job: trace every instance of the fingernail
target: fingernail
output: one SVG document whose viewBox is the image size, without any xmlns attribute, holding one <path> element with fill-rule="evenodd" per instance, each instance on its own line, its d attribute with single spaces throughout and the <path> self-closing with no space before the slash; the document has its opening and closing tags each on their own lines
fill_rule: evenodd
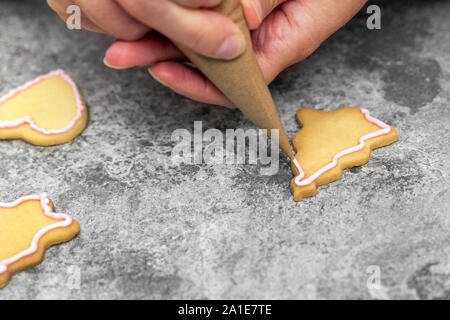
<svg viewBox="0 0 450 320">
<path fill-rule="evenodd" d="M 228 59 L 232 59 L 238 56 L 244 52 L 246 45 L 245 39 L 244 38 L 241 32 L 238 33 L 240 34 L 234 34 L 225 39 L 215 54 L 218 58 Z"/>
<path fill-rule="evenodd" d="M 127 69 L 127 67 L 125 67 L 115 66 L 109 63 L 106 59 L 106 56 L 103 61 L 104 64 L 108 67 L 113 69 L 120 70 Z"/>
<path fill-rule="evenodd" d="M 154 74 L 151 69 L 150 67 L 148 70 L 149 73 L 156 81 L 165 86 L 167 87 L 169 86 L 157 77 Z"/>
</svg>

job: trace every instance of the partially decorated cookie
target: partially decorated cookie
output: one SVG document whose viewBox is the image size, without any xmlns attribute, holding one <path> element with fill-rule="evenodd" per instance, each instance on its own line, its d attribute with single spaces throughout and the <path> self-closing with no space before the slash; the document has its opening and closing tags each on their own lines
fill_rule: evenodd
<svg viewBox="0 0 450 320">
<path fill-rule="evenodd" d="M 303 128 L 293 136 L 293 145 L 296 152 L 296 156 L 291 165 L 296 176 L 291 182 L 291 188 L 295 201 L 299 201 L 306 197 L 312 196 L 316 194 L 318 186 L 326 184 L 341 178 L 344 169 L 363 165 L 369 161 L 371 150 L 391 144 L 397 140 L 398 135 L 395 129 L 377 119 L 373 118 L 367 110 L 350 107 L 341 107 L 333 111 L 322 111 L 304 108 L 297 111 L 297 119 Z"/>
<path fill-rule="evenodd" d="M 35 265 L 41 262 L 43 258 L 45 250 L 50 246 L 71 240 L 79 231 L 79 224 L 69 216 L 64 214 L 54 213 L 52 203 L 46 194 L 25 196 L 11 203 L 0 203 L 0 288 L 4 287 L 7 283 L 10 276 L 24 269 Z"/>
<path fill-rule="evenodd" d="M 46 146 L 65 143 L 72 140 L 83 131 L 87 123 L 87 112 L 85 104 L 79 90 L 73 80 L 63 70 L 57 70 L 40 77 L 12 91 L 5 96 L 0 98 L 0 139 L 22 139 L 35 145 Z"/>
</svg>

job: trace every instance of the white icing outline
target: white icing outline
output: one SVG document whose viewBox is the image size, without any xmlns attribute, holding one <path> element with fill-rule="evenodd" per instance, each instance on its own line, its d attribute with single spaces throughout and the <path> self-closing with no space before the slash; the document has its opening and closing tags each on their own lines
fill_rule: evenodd
<svg viewBox="0 0 450 320">
<path fill-rule="evenodd" d="M 0 99 L 0 109 L 1 105 L 21 92 L 26 90 L 38 83 L 44 80 L 55 76 L 59 76 L 71 86 L 76 101 L 77 109 L 77 114 L 68 125 L 60 129 L 45 129 L 41 128 L 33 121 L 32 117 L 28 115 L 14 120 L 0 120 L 0 129 L 17 128 L 26 122 L 34 130 L 46 135 L 59 134 L 64 133 L 72 129 L 75 125 L 82 117 L 85 107 L 82 100 L 80 92 L 72 78 L 62 70 L 58 69 L 49 73 L 49 74 L 41 76 L 11 91 Z"/>
<path fill-rule="evenodd" d="M 305 174 L 300 164 L 295 157 L 293 161 L 299 172 L 299 174 L 294 181 L 297 186 L 306 186 L 311 184 L 324 173 L 336 167 L 338 163 L 338 159 L 346 155 L 362 150 L 365 146 L 365 141 L 378 136 L 385 135 L 391 132 L 392 128 L 388 125 L 370 115 L 369 111 L 365 109 L 361 109 L 361 111 L 365 116 L 368 121 L 383 129 L 362 136 L 359 140 L 360 144 L 350 148 L 344 150 L 340 152 L 333 157 L 333 161 L 323 167 L 317 171 L 308 178 L 302 181 L 305 175 Z"/>
<path fill-rule="evenodd" d="M 0 208 L 13 208 L 18 206 L 22 203 L 26 201 L 35 200 L 39 200 L 45 215 L 53 219 L 60 220 L 65 220 L 47 226 L 41 229 L 34 235 L 32 240 L 31 245 L 28 249 L 24 250 L 10 258 L 5 259 L 0 262 L 0 275 L 8 270 L 8 266 L 16 262 L 25 257 L 33 254 L 37 252 L 39 244 L 40 239 L 47 233 L 55 229 L 67 227 L 71 225 L 73 221 L 71 217 L 65 214 L 54 213 L 52 209 L 49 205 L 50 201 L 46 192 L 42 194 L 37 195 L 24 196 L 13 202 L 7 203 L 0 203 Z"/>
</svg>

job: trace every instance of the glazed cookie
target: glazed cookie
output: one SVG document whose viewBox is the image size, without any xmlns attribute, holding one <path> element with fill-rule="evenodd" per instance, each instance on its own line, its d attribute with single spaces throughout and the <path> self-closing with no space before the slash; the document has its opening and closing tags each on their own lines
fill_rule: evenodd
<svg viewBox="0 0 450 320">
<path fill-rule="evenodd" d="M 46 146 L 65 143 L 73 139 L 83 131 L 87 123 L 87 111 L 82 97 L 74 81 L 63 70 L 57 70 L 40 77 L 12 91 L 0 99 L 0 139 L 22 139 L 35 145 Z"/>
<path fill-rule="evenodd" d="M 369 161 L 371 150 L 391 144 L 397 140 L 397 130 L 370 116 L 368 110 L 350 107 L 341 107 L 336 110 L 328 112 L 311 109 L 301 109 L 297 111 L 297 119 L 303 128 L 293 136 L 293 145 L 297 154 L 291 165 L 296 176 L 291 182 L 291 189 L 295 201 L 299 201 L 306 197 L 312 196 L 316 194 L 318 186 L 326 184 L 341 178 L 343 169 L 363 165 Z"/>
<path fill-rule="evenodd" d="M 68 216 L 64 214 L 54 213 L 52 203 L 46 194 L 36 195 L 25 196 L 11 203 L 0 203 L 0 288 L 4 287 L 7 283 L 10 276 L 26 268 L 39 264 L 42 260 L 46 249 L 52 245 L 57 244 L 71 240 L 79 231 L 79 227 L 78 223 Z"/>
</svg>

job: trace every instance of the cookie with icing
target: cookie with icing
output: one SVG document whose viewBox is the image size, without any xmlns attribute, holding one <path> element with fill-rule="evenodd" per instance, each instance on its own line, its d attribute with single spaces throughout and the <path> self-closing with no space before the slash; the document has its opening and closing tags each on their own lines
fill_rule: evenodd
<svg viewBox="0 0 450 320">
<path fill-rule="evenodd" d="M 88 115 L 84 101 L 77 86 L 70 76 L 61 70 L 57 70 L 31 81 L 0 98 L 0 139 L 22 139 L 32 144 L 43 146 L 62 144 L 72 140 L 82 132 L 86 126 Z"/>
<path fill-rule="evenodd" d="M 4 287 L 7 283 L 12 275 L 22 270 L 40 263 L 43 259 L 44 253 L 47 248 L 53 245 L 68 241 L 75 237 L 79 231 L 79 224 L 67 215 L 54 212 L 52 203 L 46 194 L 40 195 L 31 195 L 25 196 L 11 203 L 0 203 L 0 288 Z"/>
<path fill-rule="evenodd" d="M 296 156 L 291 165 L 296 176 L 291 182 L 291 189 L 295 201 L 299 201 L 306 197 L 312 196 L 317 193 L 317 187 L 332 182 L 341 178 L 344 169 L 362 165 L 368 162 L 372 150 L 391 144 L 397 140 L 398 136 L 397 132 L 394 128 L 371 116 L 367 110 L 345 106 L 332 111 L 325 111 L 303 108 L 297 111 L 297 119 L 303 128 L 293 136 L 293 146 L 296 152 Z"/>
</svg>

